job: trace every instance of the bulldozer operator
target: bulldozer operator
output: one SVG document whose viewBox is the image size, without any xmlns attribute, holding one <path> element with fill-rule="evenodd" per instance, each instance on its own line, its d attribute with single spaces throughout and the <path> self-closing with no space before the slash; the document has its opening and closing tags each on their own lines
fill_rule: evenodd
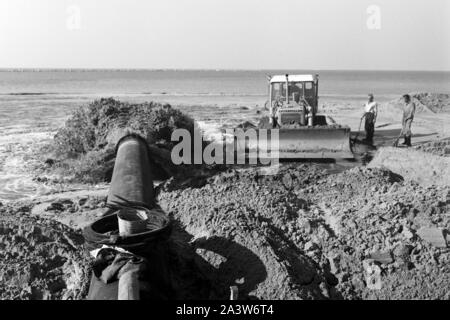
<svg viewBox="0 0 450 320">
<path fill-rule="evenodd" d="M 289 84 L 288 88 L 289 88 L 290 102 L 290 106 L 303 107 L 303 111 L 307 120 L 308 125 L 312 126 L 312 108 L 305 98 L 303 97 L 301 88 L 294 84 Z M 276 114 L 279 108 L 282 108 L 286 101 L 286 96 L 287 92 L 286 92 L 285 88 L 281 87 L 280 93 L 276 95 L 272 105 L 272 113 L 270 119 L 270 123 L 275 127 L 279 126 L 276 119 Z"/>
</svg>

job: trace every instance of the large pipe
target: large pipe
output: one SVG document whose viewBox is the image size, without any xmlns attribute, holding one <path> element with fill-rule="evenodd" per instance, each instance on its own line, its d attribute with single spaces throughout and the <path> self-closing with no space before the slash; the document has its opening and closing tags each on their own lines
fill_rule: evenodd
<svg viewBox="0 0 450 320">
<path fill-rule="evenodd" d="M 122 274 L 119 279 L 118 286 L 118 300 L 140 300 L 140 293 L 139 274 L 138 270 L 131 270 Z"/>
<path fill-rule="evenodd" d="M 150 158 L 149 148 L 144 138 L 135 134 L 128 134 L 121 138 L 117 144 L 115 164 L 107 200 L 108 205 L 128 207 L 137 205 L 150 209 L 155 219 L 155 224 L 160 224 L 155 229 L 126 237 L 106 236 L 105 232 L 114 230 L 117 225 L 117 217 L 109 214 L 93 223 L 85 231 L 85 238 L 90 240 L 90 244 L 99 247 L 105 244 L 123 248 L 150 261 L 146 271 L 140 269 L 141 265 L 128 263 L 119 270 L 118 281 L 106 284 L 93 273 L 89 290 L 88 300 L 106 300 L 104 299 L 133 300 L 143 299 L 152 293 L 153 297 L 157 292 L 161 297 L 172 296 L 169 269 L 168 270 L 167 244 L 163 241 L 170 231 L 170 221 L 168 217 L 163 219 L 154 199 L 155 194 L 153 186 L 152 171 L 156 170 Z M 142 284 L 153 287 L 151 292 Z M 111 208 L 110 213 L 116 213 L 115 208 Z"/>
<path fill-rule="evenodd" d="M 125 206 L 131 203 L 151 209 L 154 205 L 154 192 L 152 174 L 150 170 L 148 145 L 144 139 L 138 135 L 134 134 L 128 134 L 120 139 L 116 148 L 116 158 L 111 182 L 107 200 L 108 205 L 120 205 Z"/>
</svg>

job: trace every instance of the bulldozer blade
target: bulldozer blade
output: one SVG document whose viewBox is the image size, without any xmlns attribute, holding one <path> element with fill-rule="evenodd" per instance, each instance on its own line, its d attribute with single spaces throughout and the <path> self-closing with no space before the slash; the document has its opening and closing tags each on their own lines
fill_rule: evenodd
<svg viewBox="0 0 450 320">
<path fill-rule="evenodd" d="M 246 145 L 249 157 L 256 156 L 261 157 L 261 154 L 266 154 L 266 152 L 260 152 L 269 150 L 273 157 L 275 155 L 280 159 L 354 159 L 350 144 L 350 128 L 346 127 L 305 127 L 297 128 L 267 129 L 261 129 L 257 130 L 257 139 L 249 139 Z"/>
</svg>

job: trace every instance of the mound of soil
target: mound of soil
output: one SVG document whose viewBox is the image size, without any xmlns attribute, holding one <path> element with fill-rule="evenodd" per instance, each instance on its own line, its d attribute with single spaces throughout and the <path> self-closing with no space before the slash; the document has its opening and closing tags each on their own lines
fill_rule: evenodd
<svg viewBox="0 0 450 320">
<path fill-rule="evenodd" d="M 436 155 L 448 157 L 450 156 L 450 138 L 446 138 L 444 139 L 440 139 L 436 141 L 428 142 L 415 147 L 418 151 L 419 150 Z"/>
<path fill-rule="evenodd" d="M 384 167 L 404 177 L 405 179 L 415 181 L 422 184 L 429 185 L 437 185 L 450 186 L 450 158 L 438 156 L 425 152 L 403 148 L 386 147 L 378 150 L 368 167 Z"/>
<path fill-rule="evenodd" d="M 279 299 L 306 299 L 335 297 L 334 292 L 330 291 L 326 281 L 326 274 L 311 258 L 304 254 L 299 246 L 288 237 L 294 232 L 298 212 L 306 207 L 306 202 L 295 195 L 292 190 L 308 183 L 312 175 L 320 176 L 321 169 L 302 166 L 296 169 L 290 168 L 273 177 L 259 175 L 255 170 L 231 171 L 213 177 L 201 188 L 191 188 L 167 191 L 160 191 L 159 200 L 161 207 L 171 214 L 193 238 L 192 245 L 197 254 L 210 265 L 214 266 L 215 272 L 203 272 L 212 284 L 212 296 L 219 298 L 228 298 L 230 285 L 239 285 L 240 298 Z"/>
<path fill-rule="evenodd" d="M 402 181 L 401 177 L 385 169 L 373 168 L 355 168 L 346 172 L 329 177 L 307 190 L 312 194 L 311 201 L 319 205 L 323 212 L 322 216 L 333 232 L 329 241 L 322 241 L 322 254 L 329 262 L 330 268 L 339 280 L 335 288 L 346 298 L 369 299 L 448 299 L 450 295 L 444 288 L 450 284 L 450 268 L 448 264 L 450 257 L 450 251 L 447 247 L 445 238 L 450 226 L 450 218 L 447 214 L 449 202 L 449 187 L 425 187 L 412 183 Z M 367 266 L 373 262 L 380 271 L 379 279 L 380 287 L 375 289 L 369 286 L 369 276 Z M 420 233 L 425 228 L 429 228 L 437 237 L 433 243 L 427 233 Z"/>
<path fill-rule="evenodd" d="M 416 113 L 439 113 L 450 112 L 450 94 L 420 93 L 411 93 L 410 95 L 412 99 L 416 106 Z M 401 97 L 388 103 L 387 105 L 402 109 L 404 105 L 403 98 Z"/>
<path fill-rule="evenodd" d="M 422 105 L 426 106 L 435 113 L 450 112 L 450 95 L 448 94 L 421 93 L 415 93 L 411 95 L 415 99 Z"/>
<path fill-rule="evenodd" d="M 54 221 L 28 216 L 31 206 L 27 205 L 21 206 L 17 204 L 13 206 L 0 207 L 0 299 L 82 299 L 86 297 L 89 280 L 89 259 L 85 256 L 82 244 L 83 239 L 80 233 L 74 231 L 66 226 Z"/>
<path fill-rule="evenodd" d="M 242 298 L 277 299 L 373 299 L 427 299 L 450 298 L 447 288 L 450 283 L 450 251 L 446 246 L 445 238 L 450 226 L 450 217 L 446 214 L 450 200 L 449 187 L 425 187 L 406 181 L 400 176 L 386 169 L 372 168 L 355 168 L 342 173 L 329 176 L 313 165 L 291 165 L 280 169 L 278 173 L 271 176 L 261 176 L 255 170 L 231 171 L 217 175 L 198 188 L 175 188 L 162 186 L 158 196 L 161 206 L 170 213 L 190 237 L 190 246 L 200 258 L 214 297 L 228 298 L 230 285 L 237 285 Z M 371 284 L 374 278 L 377 286 Z"/>
<path fill-rule="evenodd" d="M 35 168 L 35 172 L 56 174 L 74 182 L 95 183 L 110 181 L 114 164 L 116 143 L 125 135 L 131 133 L 137 134 L 144 138 L 149 145 L 155 145 L 170 150 L 174 144 L 171 140 L 172 132 L 177 129 L 184 129 L 193 134 L 196 127 L 193 119 L 168 104 L 149 102 L 138 104 L 133 104 L 119 101 L 112 98 L 102 98 L 75 110 L 69 117 L 63 127 L 59 128 L 51 145 L 45 147 L 41 152 L 46 155 L 41 161 L 42 165 Z"/>
</svg>

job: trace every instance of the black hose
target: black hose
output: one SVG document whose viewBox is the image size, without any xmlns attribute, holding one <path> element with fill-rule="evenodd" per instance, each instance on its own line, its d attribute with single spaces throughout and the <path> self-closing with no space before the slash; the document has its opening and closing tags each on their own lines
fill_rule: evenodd
<svg viewBox="0 0 450 320">
<path fill-rule="evenodd" d="M 353 142 L 356 142 L 358 137 L 361 130 L 361 127 L 363 119 L 366 117 L 367 113 L 364 113 L 362 117 L 361 118 L 358 131 L 356 136 L 353 140 L 352 138 Z"/>
</svg>

